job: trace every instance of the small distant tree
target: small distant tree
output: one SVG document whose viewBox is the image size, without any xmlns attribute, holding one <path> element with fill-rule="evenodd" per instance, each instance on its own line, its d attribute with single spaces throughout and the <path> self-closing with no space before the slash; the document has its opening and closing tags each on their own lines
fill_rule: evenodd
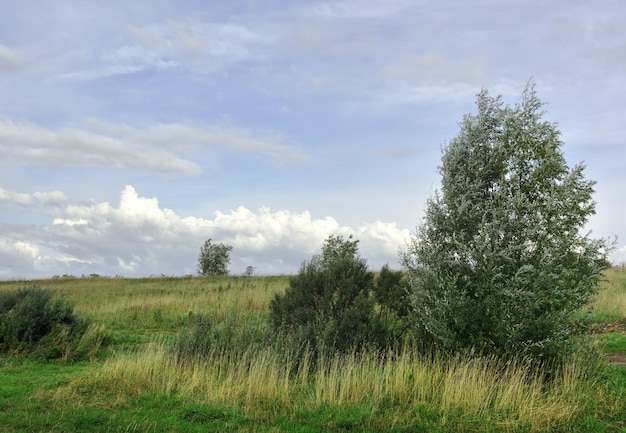
<svg viewBox="0 0 626 433">
<path fill-rule="evenodd" d="M 252 277 L 254 274 L 256 270 L 256 269 L 254 266 L 250 265 L 248 266 L 247 266 L 243 274 L 244 276 L 248 277 Z"/>
<path fill-rule="evenodd" d="M 560 133 L 554 124 L 542 120 L 542 103 L 537 96 L 533 84 L 529 83 L 522 95 L 521 102 L 512 107 L 503 105 L 500 97 L 492 98 L 484 89 L 477 97 L 477 115 L 466 115 L 460 125 L 460 131 L 443 150 L 441 170 L 442 190 L 427 202 L 425 218 L 404 254 L 403 262 L 410 275 L 413 322 L 424 342 L 451 350 L 472 348 L 483 353 L 497 353 L 543 360 L 557 358 L 572 346 L 572 337 L 585 328 L 577 320 L 580 311 L 597 289 L 599 273 L 608 266 L 607 255 L 612 247 L 603 240 L 594 240 L 580 233 L 589 216 L 596 212 L 592 196 L 594 182 L 585 179 L 581 163 L 569 169 L 561 150 Z"/>
<path fill-rule="evenodd" d="M 221 243 L 213 243 L 211 239 L 207 239 L 202 246 L 198 258 L 198 263 L 197 270 L 199 275 L 206 276 L 216 276 L 229 275 L 228 266 L 230 263 L 230 253 L 234 247 Z"/>
</svg>

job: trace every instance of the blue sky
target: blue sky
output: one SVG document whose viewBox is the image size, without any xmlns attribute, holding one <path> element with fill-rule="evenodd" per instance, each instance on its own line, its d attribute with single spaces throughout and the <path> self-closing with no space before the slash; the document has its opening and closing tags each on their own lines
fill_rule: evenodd
<svg viewBox="0 0 626 433">
<path fill-rule="evenodd" d="M 482 0 L 389 0 L 222 2 L 155 0 L 117 1 L 60 0 L 53 2 L 27 0 L 0 5 L 0 279 L 92 274 L 137 276 L 194 274 L 200 247 L 207 237 L 233 245 L 231 272 L 240 274 L 249 264 L 262 274 L 295 273 L 302 261 L 310 258 L 329 234 L 355 235 L 360 241 L 360 251 L 374 269 L 386 263 L 398 268 L 398 251 L 421 221 L 426 200 L 439 188 L 440 147 L 456 135 L 463 114 L 474 111 L 475 95 L 484 87 L 510 104 L 516 102 L 530 76 L 534 78 L 540 98 L 547 103 L 545 119 L 558 123 L 569 165 L 585 161 L 587 177 L 596 180 L 597 213 L 587 225 L 593 237 L 619 237 L 612 261 L 626 262 L 626 128 L 626 3 L 619 0 L 574 1 Z"/>
</svg>

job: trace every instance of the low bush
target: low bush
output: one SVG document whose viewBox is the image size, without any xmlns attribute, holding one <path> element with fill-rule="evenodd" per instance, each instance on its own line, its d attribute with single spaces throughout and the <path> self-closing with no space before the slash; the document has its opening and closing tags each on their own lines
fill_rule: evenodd
<svg viewBox="0 0 626 433">
<path fill-rule="evenodd" d="M 209 318 L 201 314 L 194 315 L 194 322 L 191 329 L 181 331 L 170 346 L 170 353 L 179 361 L 207 356 L 214 344 L 215 338 L 213 330 Z"/>
<path fill-rule="evenodd" d="M 0 353 L 18 353 L 25 352 L 48 358 L 68 357 L 68 351 L 72 347 L 78 347 L 78 343 L 88 327 L 88 321 L 77 318 L 73 313 L 73 305 L 65 299 L 53 297 L 52 292 L 35 286 L 31 286 L 13 291 L 6 291 L 0 292 Z"/>
<path fill-rule="evenodd" d="M 365 260 L 358 255 L 358 240 L 331 235 L 324 242 L 321 253 L 303 264 L 298 274 L 291 278 L 287 290 L 282 294 L 276 294 L 270 303 L 269 320 L 270 328 L 276 335 L 291 341 L 292 351 L 303 353 L 302 348 L 308 348 L 316 359 L 321 354 L 332 356 L 337 353 L 349 353 L 366 348 L 376 350 L 387 348 L 399 338 L 406 329 L 407 302 L 403 276 L 384 267 L 377 280 L 368 268 Z"/>
<path fill-rule="evenodd" d="M 221 322 L 214 325 L 209 317 L 203 314 L 192 315 L 192 322 L 190 327 L 181 331 L 169 346 L 169 352 L 178 362 L 196 361 L 208 358 L 214 352 L 239 354 L 251 350 L 257 350 L 263 347 L 270 347 L 280 348 L 280 343 L 275 342 L 265 322 L 259 322 L 251 318 L 244 319 L 233 314 L 229 315 Z"/>
</svg>

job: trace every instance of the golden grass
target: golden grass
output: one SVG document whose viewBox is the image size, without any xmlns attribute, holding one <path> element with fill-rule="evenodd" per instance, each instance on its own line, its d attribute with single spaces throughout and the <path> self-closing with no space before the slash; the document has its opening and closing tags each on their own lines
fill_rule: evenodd
<svg viewBox="0 0 626 433">
<path fill-rule="evenodd" d="M 610 320 L 620 320 L 626 318 L 626 267 L 620 266 L 606 270 L 601 281 L 599 293 L 595 296 L 591 304 L 594 314 L 599 317 Z"/>
<path fill-rule="evenodd" d="M 371 408 L 373 412 L 385 412 L 398 423 L 418 417 L 421 406 L 458 420 L 486 420 L 506 430 L 528 426 L 531 431 L 548 430 L 554 426 L 568 422 L 582 411 L 581 397 L 600 389 L 585 376 L 585 360 L 575 360 L 557 374 L 553 384 L 547 385 L 529 372 L 522 364 L 511 363 L 504 365 L 494 358 L 476 358 L 465 356 L 425 358 L 411 350 L 382 357 L 373 353 L 334 357 L 320 367 L 315 374 L 309 373 L 306 362 L 295 372 L 291 364 L 273 351 L 248 352 L 238 355 L 214 352 L 201 361 L 179 362 L 167 354 L 166 346 L 157 344 L 144 352 L 132 355 L 120 355 L 106 362 L 101 368 L 75 379 L 68 384 L 52 392 L 50 398 L 63 400 L 70 399 L 95 404 L 122 405 L 145 392 L 170 393 L 205 404 L 231 405 L 240 408 L 252 416 L 276 416 L 293 413 L 297 409 L 312 409 L 331 406 L 346 407 L 361 405 Z M 597 399 L 609 398 L 598 391 Z M 104 401 L 93 401 L 95 395 Z"/>
<path fill-rule="evenodd" d="M 226 317 L 232 315 L 243 318 L 266 313 L 269 302 L 274 293 L 284 291 L 288 284 L 288 276 L 270 277 L 171 277 L 138 279 L 116 278 L 58 278 L 33 282 L 7 281 L 0 282 L 0 290 L 9 290 L 36 284 L 70 300 L 74 303 L 74 312 L 105 325 L 110 329 L 137 330 L 150 334 L 175 331 L 186 322 L 190 315 L 200 313 L 204 314 L 214 323 L 222 322 Z"/>
</svg>

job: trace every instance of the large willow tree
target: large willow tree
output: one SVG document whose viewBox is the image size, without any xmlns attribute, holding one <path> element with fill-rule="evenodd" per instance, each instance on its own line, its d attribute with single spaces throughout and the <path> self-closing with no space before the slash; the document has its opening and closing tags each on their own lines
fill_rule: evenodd
<svg viewBox="0 0 626 433">
<path fill-rule="evenodd" d="M 581 330 L 580 311 L 597 289 L 599 274 L 607 265 L 608 246 L 606 240 L 594 240 L 581 232 L 589 217 L 596 211 L 592 198 L 594 181 L 585 179 L 583 164 L 568 167 L 564 157 L 559 132 L 555 124 L 543 121 L 542 101 L 537 97 L 534 84 L 529 83 L 516 106 L 505 106 L 500 97 L 492 98 L 485 89 L 477 96 L 477 113 L 463 117 L 458 135 L 444 147 L 440 169 L 442 180 L 441 190 L 428 200 L 423 224 L 418 228 L 403 256 L 403 262 L 411 276 L 411 298 L 416 328 L 426 344 L 450 350 L 474 349 L 478 352 L 530 357 L 537 360 L 554 359 L 570 346 L 571 338 Z"/>
</svg>

